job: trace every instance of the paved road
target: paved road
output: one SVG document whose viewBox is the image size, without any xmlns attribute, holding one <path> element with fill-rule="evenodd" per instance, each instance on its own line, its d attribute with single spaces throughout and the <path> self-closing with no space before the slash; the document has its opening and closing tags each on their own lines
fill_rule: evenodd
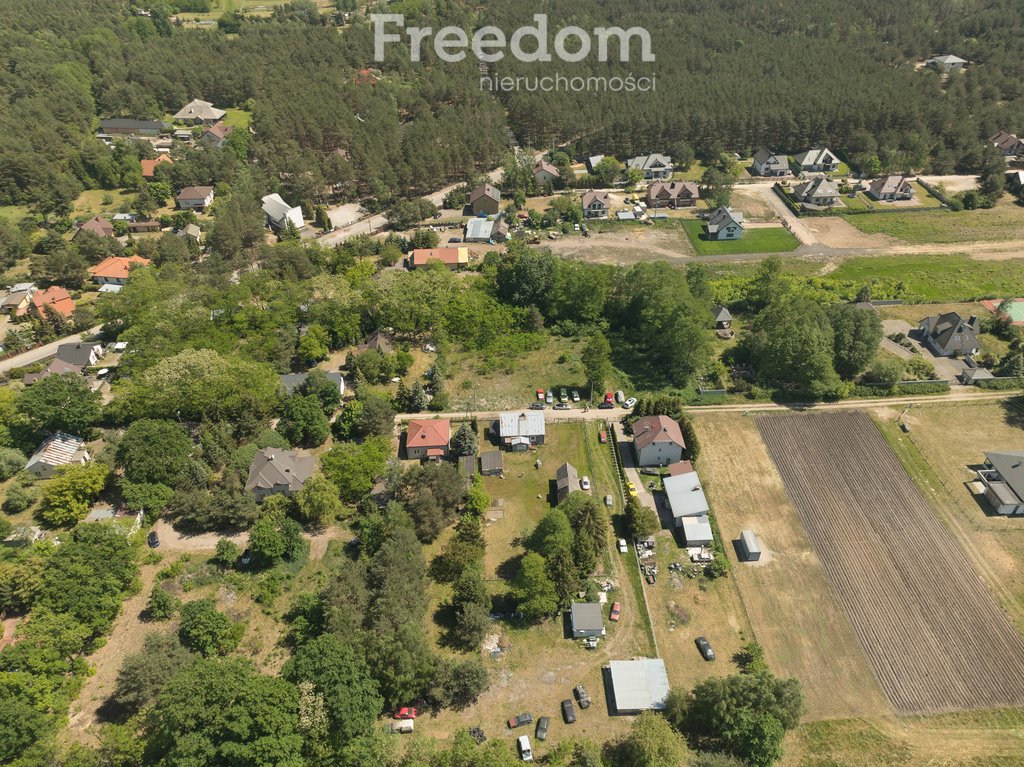
<svg viewBox="0 0 1024 767">
<path fill-rule="evenodd" d="M 96 326 L 84 332 L 63 338 L 17 355 L 0 362 L 0 373 L 5 373 L 13 369 L 26 366 L 52 356 L 56 355 L 58 346 L 67 343 L 78 343 L 85 337 L 99 332 L 101 326 Z"/>
</svg>

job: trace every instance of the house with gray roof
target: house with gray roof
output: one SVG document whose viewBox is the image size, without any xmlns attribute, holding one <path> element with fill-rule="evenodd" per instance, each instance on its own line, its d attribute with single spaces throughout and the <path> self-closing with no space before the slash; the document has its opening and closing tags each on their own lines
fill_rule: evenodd
<svg viewBox="0 0 1024 767">
<path fill-rule="evenodd" d="M 831 173 L 837 170 L 841 161 L 837 155 L 828 148 L 818 147 L 794 155 L 795 162 L 801 172 L 820 172 Z"/>
<path fill-rule="evenodd" d="M 473 215 L 493 215 L 499 212 L 501 196 L 500 190 L 488 183 L 483 183 L 471 192 L 469 199 L 469 204 L 472 210 Z"/>
<path fill-rule="evenodd" d="M 921 321 L 919 328 L 922 342 L 938 357 L 958 357 L 976 354 L 980 349 L 978 335 L 981 331 L 979 319 L 973 315 L 966 321 L 957 312 L 948 312 L 943 314 L 930 316 Z"/>
<path fill-rule="evenodd" d="M 604 637 L 606 633 L 603 623 L 602 605 L 598 602 L 573 602 L 570 611 L 570 625 L 573 638 Z"/>
<path fill-rule="evenodd" d="M 226 115 L 226 111 L 215 107 L 212 103 L 198 99 L 194 99 L 179 110 L 174 116 L 174 120 L 188 124 L 203 124 L 212 125 L 218 122 Z"/>
<path fill-rule="evenodd" d="M 628 159 L 625 164 L 627 170 L 636 169 L 642 171 L 644 180 L 667 179 L 671 177 L 674 169 L 670 156 L 655 153 Z"/>
<path fill-rule="evenodd" d="M 501 452 L 496 450 L 483 452 L 480 456 L 480 474 L 486 476 L 498 476 L 502 474 L 503 470 L 503 456 Z"/>
<path fill-rule="evenodd" d="M 887 175 L 874 180 L 869 184 L 866 194 L 876 201 L 900 201 L 911 200 L 914 195 L 914 190 L 909 180 L 903 175 Z"/>
<path fill-rule="evenodd" d="M 245 490 L 254 493 L 258 502 L 271 495 L 281 493 L 290 497 L 300 490 L 306 481 L 313 475 L 316 464 L 315 457 L 299 451 L 285 450 L 278 448 L 264 448 L 256 453 L 250 465 Z"/>
<path fill-rule="evenodd" d="M 817 208 L 826 208 L 835 205 L 841 196 L 837 185 L 826 177 L 821 176 L 797 185 L 793 191 L 794 197 L 803 204 Z"/>
<path fill-rule="evenodd" d="M 755 154 L 753 158 L 752 170 L 753 174 L 768 177 L 779 177 L 791 174 L 787 155 L 776 153 L 762 146 Z"/>
<path fill-rule="evenodd" d="M 279 194 L 275 193 L 262 197 L 262 210 L 265 216 L 265 224 L 276 232 L 280 232 L 287 229 L 289 223 L 297 230 L 302 228 L 304 224 L 301 207 L 288 205 Z"/>
<path fill-rule="evenodd" d="M 508 227 L 500 213 L 493 218 L 473 218 L 468 220 L 466 224 L 463 238 L 466 243 L 484 243 L 488 244 L 504 242 L 508 233 Z"/>
<path fill-rule="evenodd" d="M 580 489 L 579 476 L 575 467 L 568 463 L 565 463 L 557 469 L 555 478 L 556 494 L 556 501 L 560 504 L 570 493 Z"/>
<path fill-rule="evenodd" d="M 944 54 L 926 60 L 924 66 L 931 69 L 943 74 L 962 71 L 969 62 L 955 55 L 949 54 Z"/>
<path fill-rule="evenodd" d="M 82 368 L 94 365 L 104 356 L 102 344 L 84 342 L 82 343 L 67 343 L 58 345 L 56 357 L 59 361 Z"/>
<path fill-rule="evenodd" d="M 682 527 L 682 518 L 705 516 L 709 513 L 710 507 L 697 472 L 691 466 L 691 471 L 677 474 L 673 474 L 663 479 L 664 491 L 677 527 Z"/>
<path fill-rule="evenodd" d="M 1024 451 L 1007 451 L 1003 452 L 985 452 L 986 463 L 984 468 L 977 473 L 985 489 L 984 495 L 996 513 L 1003 515 L 1024 515 Z"/>
<path fill-rule="evenodd" d="M 585 218 L 589 219 L 606 218 L 608 217 L 610 205 L 610 197 L 607 192 L 588 190 L 582 194 L 581 202 Z"/>
<path fill-rule="evenodd" d="M 151 137 L 158 136 L 171 126 L 161 121 L 113 118 L 111 119 L 104 119 L 100 121 L 99 134 Z"/>
<path fill-rule="evenodd" d="M 52 478 L 60 467 L 71 465 L 84 465 L 90 460 L 90 456 L 84 445 L 84 440 L 79 437 L 62 432 L 58 432 L 47 437 L 27 462 L 25 470 L 42 479 Z"/>
<path fill-rule="evenodd" d="M 705 230 L 709 240 L 734 240 L 742 237 L 744 229 L 744 214 L 729 207 L 720 207 L 713 212 L 705 225 Z"/>
<path fill-rule="evenodd" d="M 497 425 L 497 432 L 500 444 L 508 450 L 520 452 L 527 450 L 530 446 L 543 444 L 545 439 L 545 420 L 543 411 L 530 410 L 521 412 L 509 412 L 501 413 Z"/>
<path fill-rule="evenodd" d="M 712 315 L 716 330 L 730 330 L 733 318 L 728 309 L 724 306 L 719 305 L 712 309 Z"/>
<path fill-rule="evenodd" d="M 283 374 L 279 376 L 280 382 L 286 393 L 291 395 L 305 383 L 310 371 L 305 372 L 292 374 Z M 343 376 L 337 372 L 324 371 L 327 378 L 337 384 L 340 395 L 344 395 L 345 389 L 345 382 Z"/>
<path fill-rule="evenodd" d="M 650 185 L 646 194 L 646 200 L 648 208 L 668 208 L 673 209 L 694 207 L 700 198 L 699 188 L 695 183 L 687 181 L 672 181 L 670 182 L 656 182 Z"/>
</svg>

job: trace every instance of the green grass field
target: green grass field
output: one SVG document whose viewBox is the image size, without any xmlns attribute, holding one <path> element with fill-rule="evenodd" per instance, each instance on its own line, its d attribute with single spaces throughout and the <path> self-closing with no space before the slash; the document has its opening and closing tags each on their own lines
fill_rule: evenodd
<svg viewBox="0 0 1024 767">
<path fill-rule="evenodd" d="M 883 257 L 861 257 L 845 260 L 828 277 L 856 285 L 868 284 L 873 280 L 888 280 L 904 283 L 915 299 L 927 302 L 962 301 L 982 297 L 1007 295 L 1019 291 L 1024 265 L 1024 259 L 978 261 L 961 254 L 945 255 L 922 255 Z"/>
<path fill-rule="evenodd" d="M 683 220 L 682 225 L 697 255 L 714 255 L 760 253 L 780 253 L 795 250 L 799 245 L 799 240 L 783 227 L 747 229 L 741 239 L 729 241 L 710 241 L 703 239 L 704 222 L 697 220 Z"/>
<path fill-rule="evenodd" d="M 851 216 L 847 220 L 861 231 L 870 234 L 885 234 L 915 244 L 945 244 L 967 242 L 993 242 L 1024 239 L 1024 207 L 1006 200 L 992 209 L 964 211 L 909 212 L 905 215 L 893 213 L 877 216 Z"/>
</svg>

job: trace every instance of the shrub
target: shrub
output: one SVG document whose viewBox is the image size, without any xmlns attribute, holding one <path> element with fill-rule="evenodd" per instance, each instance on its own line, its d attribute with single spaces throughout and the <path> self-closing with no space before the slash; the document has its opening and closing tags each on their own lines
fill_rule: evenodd
<svg viewBox="0 0 1024 767">
<path fill-rule="evenodd" d="M 152 620 L 161 621 L 170 619 L 178 609 L 179 605 L 179 600 L 169 592 L 164 589 L 159 585 L 153 586 L 147 605 L 147 613 Z"/>
</svg>

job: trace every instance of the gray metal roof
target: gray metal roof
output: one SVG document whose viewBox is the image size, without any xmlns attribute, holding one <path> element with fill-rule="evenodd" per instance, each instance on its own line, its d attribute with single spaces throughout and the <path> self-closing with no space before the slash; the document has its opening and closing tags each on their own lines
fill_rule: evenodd
<svg viewBox="0 0 1024 767">
<path fill-rule="evenodd" d="M 821 146 L 821 148 L 814 148 L 795 155 L 794 159 L 800 167 L 817 165 L 829 163 L 839 163 L 839 158 L 830 150 Z"/>
<path fill-rule="evenodd" d="M 744 549 L 749 553 L 761 552 L 760 544 L 754 532 L 750 530 L 745 530 L 741 532 L 741 539 Z"/>
<path fill-rule="evenodd" d="M 609 663 L 611 682 L 617 711 L 624 712 L 650 710 L 663 710 L 669 691 L 669 684 L 667 674 L 663 660 L 642 658 L 633 660 L 614 660 Z"/>
<path fill-rule="evenodd" d="M 294 393 L 307 379 L 309 372 L 292 374 L 283 374 L 279 376 L 281 384 L 288 394 Z M 343 377 L 340 373 L 325 371 L 326 377 L 337 384 L 341 393 L 344 393 L 344 381 Z"/>
<path fill-rule="evenodd" d="M 499 471 L 503 469 L 503 457 L 501 452 L 497 451 L 489 451 L 481 454 L 480 459 L 481 472 L 485 472 L 498 470 Z"/>
<path fill-rule="evenodd" d="M 545 435 L 545 426 L 544 413 L 536 411 L 524 411 L 522 412 L 511 412 L 501 413 L 499 419 L 499 435 L 503 438 L 541 436 Z"/>
<path fill-rule="evenodd" d="M 570 615 L 571 623 L 573 630 L 594 631 L 598 631 L 603 629 L 603 623 L 602 604 L 595 602 L 574 602 L 571 606 Z"/>
<path fill-rule="evenodd" d="M 744 223 L 744 216 L 742 212 L 726 207 L 718 207 L 711 215 L 708 221 L 707 228 L 709 233 L 715 233 L 721 228 L 732 223 L 742 228 Z"/>
<path fill-rule="evenodd" d="M 986 452 L 985 455 L 988 462 L 997 470 L 1004 481 L 1016 494 L 1019 498 L 1024 499 L 1024 451 L 1008 451 L 1004 452 Z"/>
<path fill-rule="evenodd" d="M 682 523 L 683 535 L 688 545 L 703 545 L 714 540 L 713 532 L 710 523 L 709 518 L 705 515 L 698 516 L 682 517 Z"/>
<path fill-rule="evenodd" d="M 30 469 L 35 465 L 62 466 L 67 465 L 74 461 L 83 451 L 84 443 L 81 438 L 62 432 L 58 432 L 46 438 L 27 462 L 26 468 Z"/>
<path fill-rule="evenodd" d="M 297 451 L 284 450 L 277 448 L 265 448 L 257 452 L 250 466 L 245 488 L 248 491 L 258 488 L 269 490 L 279 486 L 286 486 L 291 491 L 297 491 L 314 474 L 316 460 L 314 456 L 301 453 Z"/>
<path fill-rule="evenodd" d="M 697 516 L 708 513 L 710 508 L 698 475 L 696 471 L 667 477 L 663 481 L 664 489 L 672 511 L 673 517 L 677 519 L 688 516 Z"/>
<path fill-rule="evenodd" d="M 733 319 L 731 314 L 725 306 L 717 306 L 712 309 L 713 319 L 717 322 L 730 321 Z"/>
</svg>

